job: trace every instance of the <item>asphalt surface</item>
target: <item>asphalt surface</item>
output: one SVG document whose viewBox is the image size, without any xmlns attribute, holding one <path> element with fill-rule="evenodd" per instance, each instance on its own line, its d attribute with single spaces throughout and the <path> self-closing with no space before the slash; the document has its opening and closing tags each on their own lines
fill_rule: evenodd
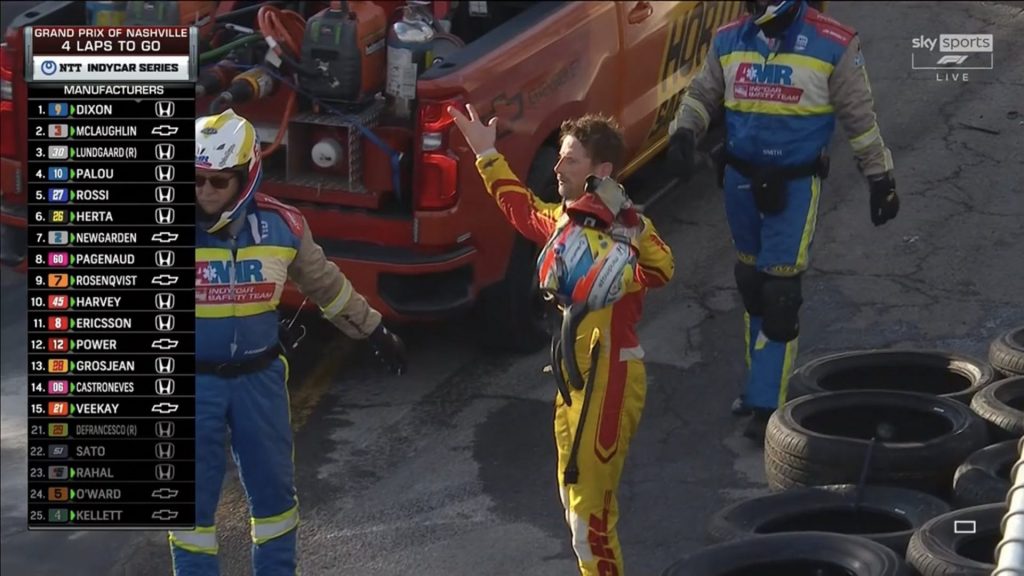
<svg viewBox="0 0 1024 576">
<path fill-rule="evenodd" d="M 828 352 L 867 348 L 937 348 L 985 357 L 988 343 L 1002 331 L 1023 323 L 1024 213 L 1024 111 L 1020 97 L 1024 77 L 1024 10 L 1019 3 L 828 3 L 831 14 L 860 30 L 883 134 L 894 155 L 902 210 L 897 220 L 877 229 L 869 221 L 867 191 L 840 130 L 834 144 L 832 173 L 822 196 L 810 272 L 805 276 L 800 362 Z M 568 575 L 576 570 L 556 489 L 551 421 L 553 388 L 542 371 L 546 356 L 509 357 L 482 353 L 462 323 L 407 334 L 412 351 L 411 372 L 400 378 L 382 375 L 367 363 L 340 364 L 350 346 L 321 325 L 313 329 L 291 383 L 297 433 L 297 484 L 301 501 L 301 571 L 307 575 Z M 743 374 L 742 308 L 732 281 L 733 256 L 720 195 L 708 170 L 658 204 L 652 216 L 677 258 L 676 280 L 650 296 L 641 330 L 649 377 L 648 403 L 622 479 L 620 533 L 629 574 L 654 575 L 679 558 L 706 545 L 703 525 L 713 512 L 736 500 L 766 492 L 761 455 L 740 436 L 741 422 L 727 413 Z M 167 574 L 171 570 L 164 533 L 30 533 L 25 530 L 25 293 L 23 281 L 5 270 L 2 288 L 2 571 L 5 576 L 51 576 L 72 570 L 83 575 Z M 994 70 L 971 72 L 968 82 L 937 82 L 933 71 L 910 70 L 911 40 L 917 36 L 953 33 L 994 33 Z M 228 480 L 219 517 L 222 575 L 249 575 L 248 513 L 236 479 Z"/>
</svg>

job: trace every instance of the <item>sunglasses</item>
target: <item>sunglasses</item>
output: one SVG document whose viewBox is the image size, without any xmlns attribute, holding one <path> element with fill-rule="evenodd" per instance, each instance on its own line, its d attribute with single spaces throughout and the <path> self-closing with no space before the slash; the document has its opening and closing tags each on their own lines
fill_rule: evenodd
<svg viewBox="0 0 1024 576">
<path fill-rule="evenodd" d="M 195 185 L 197 188 L 202 187 L 208 182 L 216 189 L 225 189 L 229 187 L 232 180 L 235 176 L 234 174 L 229 174 L 205 176 L 206 175 L 196 174 L 195 181 Z"/>
</svg>

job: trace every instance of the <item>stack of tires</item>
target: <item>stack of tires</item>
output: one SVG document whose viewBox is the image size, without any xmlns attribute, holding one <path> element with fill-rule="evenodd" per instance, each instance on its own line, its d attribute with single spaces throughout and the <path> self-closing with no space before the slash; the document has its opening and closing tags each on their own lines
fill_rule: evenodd
<svg viewBox="0 0 1024 576">
<path fill-rule="evenodd" d="M 816 358 L 798 369 L 790 380 L 789 402 L 773 414 L 765 437 L 765 467 L 772 494 L 739 502 L 718 512 L 707 528 L 714 545 L 670 566 L 663 576 L 753 576 L 759 574 L 873 576 L 988 576 L 992 573 L 1012 474 L 1024 464 L 1024 326 L 1005 332 L 991 344 L 988 363 L 968 356 L 929 350 L 880 350 L 847 352 Z"/>
</svg>

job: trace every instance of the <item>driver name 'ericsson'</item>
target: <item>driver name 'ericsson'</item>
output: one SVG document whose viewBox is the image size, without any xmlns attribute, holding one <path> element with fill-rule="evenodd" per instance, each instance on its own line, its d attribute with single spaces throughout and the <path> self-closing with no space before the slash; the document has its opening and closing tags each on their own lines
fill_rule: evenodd
<svg viewBox="0 0 1024 576">
<path fill-rule="evenodd" d="M 83 316 L 74 318 L 75 328 L 80 330 L 99 329 L 111 329 L 128 330 L 132 329 L 132 319 L 125 317 L 90 317 Z"/>
<path fill-rule="evenodd" d="M 98 274 L 75 274 L 73 277 L 73 285 L 79 287 L 133 287 L 137 285 L 138 275 L 120 275 Z"/>
</svg>

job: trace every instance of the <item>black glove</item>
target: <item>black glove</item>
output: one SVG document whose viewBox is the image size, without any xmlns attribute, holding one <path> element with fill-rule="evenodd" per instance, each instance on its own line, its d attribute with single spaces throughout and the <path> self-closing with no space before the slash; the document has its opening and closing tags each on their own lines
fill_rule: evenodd
<svg viewBox="0 0 1024 576">
<path fill-rule="evenodd" d="M 667 158 L 670 164 L 670 169 L 684 182 L 688 182 L 693 175 L 695 164 L 696 136 L 691 130 L 679 128 L 670 138 Z"/>
<path fill-rule="evenodd" d="M 406 369 L 406 349 L 404 344 L 398 336 L 387 330 L 382 322 L 367 339 L 375 357 L 387 370 L 397 375 L 403 374 Z"/>
<path fill-rule="evenodd" d="M 899 211 L 900 202 L 896 192 L 894 179 L 891 171 L 879 176 L 869 177 L 870 197 L 870 208 L 871 220 L 875 226 L 879 226 L 896 217 Z"/>
</svg>

